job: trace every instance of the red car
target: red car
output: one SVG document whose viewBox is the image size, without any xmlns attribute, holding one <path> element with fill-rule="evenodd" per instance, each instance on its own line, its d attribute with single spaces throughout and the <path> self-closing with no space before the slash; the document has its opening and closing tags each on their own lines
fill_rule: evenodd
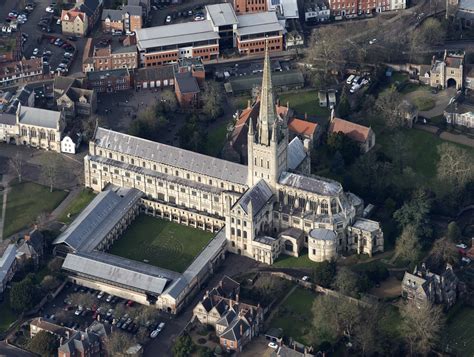
<svg viewBox="0 0 474 357">
<path fill-rule="evenodd" d="M 56 40 L 57 39 L 53 37 L 52 39 L 51 37 L 50 44 L 54 44 L 54 43 Z"/>
<path fill-rule="evenodd" d="M 132 300 L 130 300 L 127 302 L 127 306 L 129 307 L 132 307 L 134 303 Z"/>
</svg>

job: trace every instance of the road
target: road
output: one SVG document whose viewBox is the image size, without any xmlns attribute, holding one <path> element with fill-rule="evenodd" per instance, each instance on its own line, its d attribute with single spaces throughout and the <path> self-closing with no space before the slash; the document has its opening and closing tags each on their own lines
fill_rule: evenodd
<svg viewBox="0 0 474 357">
<path fill-rule="evenodd" d="M 172 356 L 171 349 L 175 339 L 181 332 L 190 320 L 192 317 L 192 310 L 197 303 L 203 296 L 206 290 L 217 285 L 220 279 L 225 275 L 232 277 L 256 267 L 260 264 L 259 263 L 249 258 L 233 254 L 228 254 L 223 265 L 212 277 L 205 286 L 203 286 L 198 294 L 176 318 L 170 319 L 162 333 L 155 339 L 145 346 L 144 357 L 159 357 Z"/>
</svg>

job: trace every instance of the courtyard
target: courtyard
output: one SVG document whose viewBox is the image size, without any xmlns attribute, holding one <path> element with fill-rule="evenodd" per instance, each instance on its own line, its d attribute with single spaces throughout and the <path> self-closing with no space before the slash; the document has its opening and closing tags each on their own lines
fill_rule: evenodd
<svg viewBox="0 0 474 357">
<path fill-rule="evenodd" d="M 182 273 L 209 242 L 213 238 L 214 234 L 212 233 L 144 215 L 140 215 L 130 226 L 124 233 L 122 237 L 112 246 L 109 253 L 130 259 L 147 263 L 159 267 Z"/>
</svg>

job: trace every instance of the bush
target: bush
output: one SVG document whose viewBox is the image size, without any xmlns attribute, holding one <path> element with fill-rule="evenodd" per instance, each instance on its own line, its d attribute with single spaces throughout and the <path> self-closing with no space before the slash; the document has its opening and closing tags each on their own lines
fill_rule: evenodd
<svg viewBox="0 0 474 357">
<path fill-rule="evenodd" d="M 197 342 L 200 344 L 205 344 L 207 341 L 207 339 L 203 338 L 199 338 Z"/>
</svg>

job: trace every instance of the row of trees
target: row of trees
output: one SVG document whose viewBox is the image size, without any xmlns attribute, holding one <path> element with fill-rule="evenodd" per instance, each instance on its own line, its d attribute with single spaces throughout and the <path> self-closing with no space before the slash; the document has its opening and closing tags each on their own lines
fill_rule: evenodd
<svg viewBox="0 0 474 357">
<path fill-rule="evenodd" d="M 327 295 L 317 297 L 313 305 L 312 338 L 319 349 L 327 350 L 343 338 L 347 340 L 352 344 L 352 348 L 364 355 L 370 355 L 376 353 L 383 355 L 425 355 L 435 347 L 438 342 L 445 320 L 441 307 L 429 304 L 423 304 L 419 307 L 411 303 L 400 306 L 401 323 L 399 329 L 402 338 L 401 345 L 392 335 L 387 325 L 388 319 L 394 319 L 389 315 L 398 314 L 397 311 L 377 304 L 373 305 L 360 305 Z"/>
</svg>

